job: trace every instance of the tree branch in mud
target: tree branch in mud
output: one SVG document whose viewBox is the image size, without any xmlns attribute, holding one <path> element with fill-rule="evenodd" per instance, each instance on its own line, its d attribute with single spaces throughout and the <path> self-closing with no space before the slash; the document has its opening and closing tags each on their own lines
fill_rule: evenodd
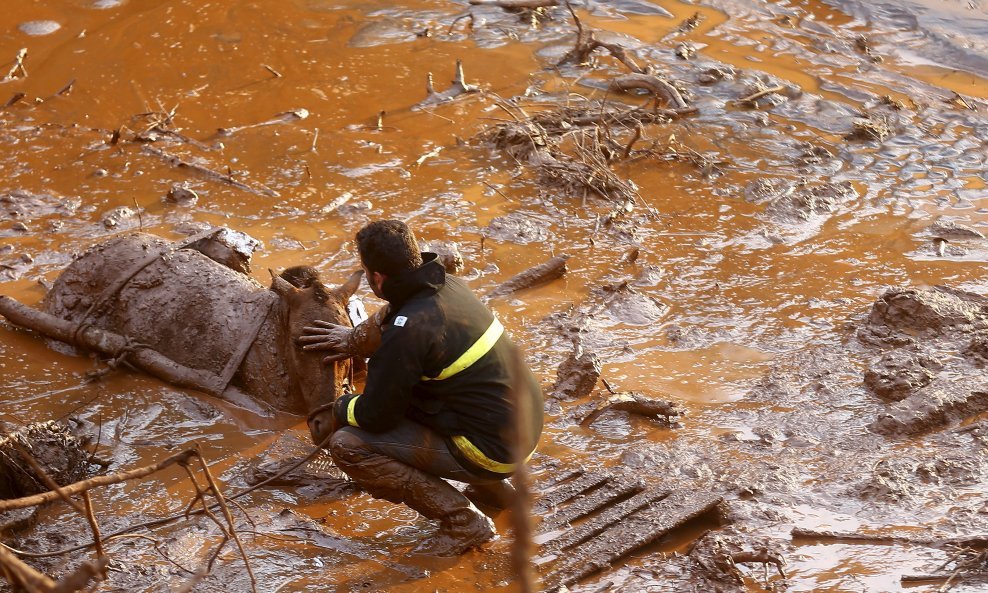
<svg viewBox="0 0 988 593">
<path fill-rule="evenodd" d="M 684 409 L 673 401 L 651 399 L 639 393 L 633 392 L 619 392 L 612 394 L 604 404 L 599 406 L 584 418 L 579 424 L 585 428 L 591 425 L 602 415 L 609 410 L 623 411 L 651 418 L 663 417 L 667 423 L 672 423 L 674 418 L 684 414 Z"/>
<path fill-rule="evenodd" d="M 491 142 L 523 164 L 532 167 L 539 176 L 540 182 L 570 191 L 585 198 L 590 194 L 625 205 L 637 201 L 637 190 L 633 185 L 617 176 L 610 168 L 612 161 L 633 156 L 630 148 L 644 134 L 643 125 L 663 123 L 697 111 L 693 108 L 673 110 L 652 110 L 597 101 L 585 101 L 579 104 L 568 104 L 529 115 L 522 108 L 497 99 L 494 103 L 511 116 L 513 121 L 505 121 L 481 133 L 481 140 Z M 620 126 L 629 132 L 631 140 L 621 143 L 616 141 L 611 126 Z M 634 154 L 653 154 L 646 150 Z"/>
<path fill-rule="evenodd" d="M 567 270 L 566 265 L 569 255 L 561 255 L 554 257 L 543 263 L 530 268 L 514 276 L 498 286 L 485 296 L 488 298 L 494 298 L 508 295 L 514 292 L 547 283 L 563 276 Z"/>
<path fill-rule="evenodd" d="M 221 136 L 229 136 L 239 131 L 303 120 L 309 117 L 309 110 L 302 108 L 298 109 L 292 110 L 276 114 L 273 118 L 257 123 L 218 129 L 217 134 Z"/>
<path fill-rule="evenodd" d="M 652 93 L 657 99 L 661 98 L 677 109 L 681 110 L 689 108 L 680 91 L 668 81 L 656 75 L 637 73 L 613 78 L 609 82 L 609 90 L 626 91 L 636 89 L 643 89 Z"/>
<path fill-rule="evenodd" d="M 938 548 L 954 547 L 958 546 L 982 549 L 988 548 L 988 535 L 976 535 L 945 538 L 925 537 L 908 534 L 885 533 L 838 532 L 832 531 L 797 528 L 791 530 L 792 539 L 835 540 L 860 541 L 878 544 L 904 543 L 921 545 Z"/>
<path fill-rule="evenodd" d="M 264 411 L 234 387 L 225 385 L 223 378 L 213 373 L 181 365 L 150 348 L 135 344 L 125 337 L 90 325 L 77 326 L 73 323 L 26 306 L 10 297 L 0 295 L 0 314 L 16 325 L 36 331 L 50 338 L 116 358 L 126 355 L 129 362 L 146 373 L 176 385 L 202 391 L 264 415 Z"/>
<path fill-rule="evenodd" d="M 756 105 L 756 102 L 761 98 L 773 93 L 778 93 L 784 91 L 785 87 L 781 85 L 765 88 L 737 100 L 737 104 L 747 104 Z"/>
<path fill-rule="evenodd" d="M 209 179 L 227 184 L 242 190 L 258 195 L 269 197 L 278 197 L 281 195 L 274 190 L 262 185 L 257 187 L 253 187 L 238 181 L 229 175 L 223 174 L 203 166 L 186 161 L 178 157 L 156 148 L 149 146 L 144 146 L 143 150 L 162 159 L 169 164 L 179 168 L 186 168 L 202 175 Z"/>
<path fill-rule="evenodd" d="M 588 63 L 591 55 L 597 48 L 603 48 L 633 72 L 643 74 L 647 72 L 629 56 L 625 48 L 617 44 L 603 42 L 597 39 L 595 30 L 589 28 L 585 29 L 570 2 L 566 0 L 566 5 L 573 18 L 577 31 L 577 35 L 575 47 L 564 55 L 562 59 L 555 65 L 559 66 L 569 63 L 580 65 Z"/>
</svg>

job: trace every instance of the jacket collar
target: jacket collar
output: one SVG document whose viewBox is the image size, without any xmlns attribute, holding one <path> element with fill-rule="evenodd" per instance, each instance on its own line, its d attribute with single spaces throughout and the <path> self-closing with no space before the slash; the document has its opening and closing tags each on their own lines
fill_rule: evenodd
<svg viewBox="0 0 988 593">
<path fill-rule="evenodd" d="M 439 291 L 445 284 L 445 270 L 436 253 L 422 252 L 423 264 L 419 267 L 385 279 L 381 289 L 384 297 L 390 304 L 397 308 L 413 297 L 421 293 L 432 295 Z"/>
</svg>

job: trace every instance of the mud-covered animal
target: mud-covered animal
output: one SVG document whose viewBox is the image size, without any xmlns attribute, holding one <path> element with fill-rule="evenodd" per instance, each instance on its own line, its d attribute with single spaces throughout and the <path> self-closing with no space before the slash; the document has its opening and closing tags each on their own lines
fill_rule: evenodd
<svg viewBox="0 0 988 593">
<path fill-rule="evenodd" d="M 360 272 L 354 273 L 344 285 L 331 289 L 321 283 L 315 270 L 307 267 L 290 268 L 274 279 L 269 290 L 248 276 L 221 264 L 192 248 L 177 248 L 160 238 L 143 232 L 118 236 L 89 249 L 64 270 L 41 304 L 47 314 L 79 324 L 80 329 L 90 325 L 128 337 L 135 348 L 149 347 L 185 367 L 210 371 L 263 407 L 301 415 L 336 399 L 350 370 L 348 360 L 325 366 L 319 353 L 305 352 L 295 345 L 303 327 L 317 318 L 351 326 L 345 306 L 360 282 Z"/>
</svg>

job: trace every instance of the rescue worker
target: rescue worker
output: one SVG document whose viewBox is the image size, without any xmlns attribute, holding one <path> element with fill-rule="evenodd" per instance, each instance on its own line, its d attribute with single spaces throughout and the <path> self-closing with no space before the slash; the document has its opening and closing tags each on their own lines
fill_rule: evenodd
<svg viewBox="0 0 988 593">
<path fill-rule="evenodd" d="M 459 278 L 448 275 L 434 253 L 420 253 L 413 232 L 402 221 L 386 220 L 369 223 L 357 233 L 358 252 L 372 292 L 388 304 L 354 329 L 318 321 L 299 339 L 307 350 L 329 350 L 326 363 L 349 356 L 370 356 L 364 393 L 344 395 L 331 405 L 310 413 L 309 428 L 318 443 L 333 434 L 328 447 L 335 463 L 372 496 L 407 505 L 440 525 L 435 536 L 417 547 L 416 552 L 439 556 L 456 556 L 495 537 L 493 523 L 445 479 L 467 483 L 471 492 L 487 502 L 500 502 L 503 508 L 512 489 L 505 481 L 514 471 L 512 448 L 516 432 L 525 457 L 533 453 L 543 426 L 543 397 L 537 381 L 505 333 L 501 324 Z M 522 431 L 516 430 L 516 406 L 526 406 L 522 417 L 530 420 Z"/>
</svg>

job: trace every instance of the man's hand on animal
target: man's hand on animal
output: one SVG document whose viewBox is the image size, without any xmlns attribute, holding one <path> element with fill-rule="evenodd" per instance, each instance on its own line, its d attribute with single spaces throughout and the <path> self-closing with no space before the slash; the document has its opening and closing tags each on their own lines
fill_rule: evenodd
<svg viewBox="0 0 988 593">
<path fill-rule="evenodd" d="M 330 351 L 329 355 L 323 358 L 324 364 L 330 364 L 336 361 L 354 356 L 358 354 L 353 338 L 354 332 L 352 328 L 321 320 L 314 320 L 312 326 L 303 327 L 303 335 L 298 339 L 303 346 L 303 350 L 310 351 Z"/>
</svg>

